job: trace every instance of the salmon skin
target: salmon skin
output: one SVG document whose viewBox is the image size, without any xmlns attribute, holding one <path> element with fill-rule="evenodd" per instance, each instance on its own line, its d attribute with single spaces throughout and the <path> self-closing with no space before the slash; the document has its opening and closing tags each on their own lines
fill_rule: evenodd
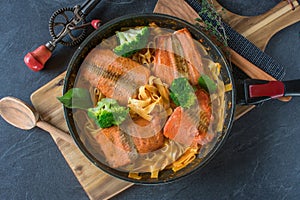
<svg viewBox="0 0 300 200">
<path fill-rule="evenodd" d="M 147 83 L 150 76 L 150 70 L 136 62 L 128 58 L 122 57 L 117 56 L 113 51 L 106 49 L 94 48 L 88 55 L 85 59 L 81 66 L 81 73 L 84 78 L 89 81 L 92 86 L 98 88 L 102 94 L 109 98 L 113 98 L 117 100 L 121 105 L 127 105 L 128 99 L 136 94 L 138 88 L 143 85 Z"/>
<path fill-rule="evenodd" d="M 192 85 L 197 85 L 199 77 L 203 74 L 203 67 L 201 55 L 200 55 L 194 40 L 191 35 L 188 29 L 184 28 L 176 31 L 172 34 L 168 34 L 157 37 L 155 42 L 156 46 L 155 56 L 154 63 L 153 71 L 154 75 L 158 77 L 166 83 L 170 85 L 175 78 L 184 77 L 188 78 Z"/>
<path fill-rule="evenodd" d="M 164 136 L 175 141 L 188 146 L 193 146 L 198 144 L 203 145 L 211 141 L 213 134 L 207 134 L 208 128 L 211 122 L 211 116 L 212 114 L 210 101 L 208 93 L 202 89 L 198 89 L 195 93 L 198 101 L 198 105 L 193 107 L 189 109 L 184 109 L 180 106 L 176 107 L 174 111 L 169 118 L 165 124 L 163 132 Z"/>
</svg>

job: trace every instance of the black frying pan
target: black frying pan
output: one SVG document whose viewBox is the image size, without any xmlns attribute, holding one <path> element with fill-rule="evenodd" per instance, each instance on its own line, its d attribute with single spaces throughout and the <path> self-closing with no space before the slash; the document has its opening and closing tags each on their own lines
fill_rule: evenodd
<svg viewBox="0 0 300 200">
<path fill-rule="evenodd" d="M 104 39 L 114 35 L 116 31 L 120 31 L 120 27 L 126 27 L 145 26 L 154 21 L 159 27 L 177 30 L 184 28 L 188 29 L 196 40 L 202 40 L 204 46 L 210 49 L 209 54 L 213 61 L 220 63 L 222 65 L 221 72 L 221 76 L 225 84 L 232 84 L 232 90 L 225 93 L 226 108 L 225 111 L 225 119 L 223 129 L 214 147 L 208 152 L 204 158 L 196 158 L 191 164 L 175 173 L 171 170 L 164 170 L 159 173 L 158 179 L 151 179 L 149 173 L 140 174 L 143 178 L 139 180 L 128 178 L 128 173 L 114 169 L 103 163 L 91 153 L 90 149 L 82 139 L 79 134 L 74 121 L 72 110 L 67 108 L 64 108 L 65 117 L 72 136 L 78 146 L 87 158 L 98 167 L 111 175 L 127 181 L 144 184 L 153 184 L 169 182 L 185 176 L 196 170 L 201 168 L 210 161 L 220 148 L 225 141 L 228 135 L 232 125 L 236 102 L 236 89 L 230 66 L 225 57 L 216 45 L 203 33 L 193 25 L 183 20 L 171 16 L 151 13 L 152 14 L 137 14 L 125 16 L 113 20 L 105 24 L 97 30 L 92 33 L 80 46 L 72 58 L 69 64 L 65 80 L 63 91 L 64 94 L 73 87 L 77 75 L 81 65 L 88 53 L 100 43 Z M 237 93 L 244 99 L 240 103 L 253 103 L 260 102 L 271 97 L 250 98 L 244 91 Z M 249 80 L 238 85 L 246 88 L 246 91 L 248 91 Z M 259 82 L 259 84 L 265 84 L 268 82 Z M 274 95 L 278 97 L 279 93 Z"/>
</svg>

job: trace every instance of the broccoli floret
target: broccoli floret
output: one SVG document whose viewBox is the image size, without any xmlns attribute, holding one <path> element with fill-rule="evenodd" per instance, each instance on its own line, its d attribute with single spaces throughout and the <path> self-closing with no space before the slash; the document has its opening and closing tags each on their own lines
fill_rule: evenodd
<svg viewBox="0 0 300 200">
<path fill-rule="evenodd" d="M 119 105 L 115 99 L 103 98 L 102 100 L 98 102 L 96 107 L 94 108 L 89 108 L 88 111 L 88 116 L 93 119 L 98 126 L 102 128 L 106 128 L 110 127 L 114 125 L 119 125 L 125 120 L 128 115 L 129 111 L 129 109 L 125 107 Z"/>
<path fill-rule="evenodd" d="M 209 94 L 210 92 L 212 93 L 216 91 L 217 89 L 217 85 L 210 77 L 206 75 L 202 75 L 198 80 L 198 82 L 199 86 L 206 90 Z"/>
<path fill-rule="evenodd" d="M 189 108 L 193 105 L 195 104 L 196 98 L 193 87 L 189 83 L 187 78 L 176 78 L 178 79 L 174 79 L 170 87 L 170 96 L 174 103 L 178 106 L 180 106 L 184 108 Z"/>
<path fill-rule="evenodd" d="M 126 31 L 122 32 L 116 32 L 116 35 L 119 41 L 119 45 L 112 50 L 118 55 L 124 57 L 128 57 L 132 55 L 137 51 L 146 47 L 148 41 L 149 33 L 149 28 L 147 27 L 141 27 L 143 28 L 130 29 Z"/>
</svg>

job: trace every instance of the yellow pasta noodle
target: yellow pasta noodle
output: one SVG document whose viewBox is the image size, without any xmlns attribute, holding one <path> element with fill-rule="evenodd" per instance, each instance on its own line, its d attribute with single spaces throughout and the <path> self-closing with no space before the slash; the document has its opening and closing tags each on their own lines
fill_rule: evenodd
<svg viewBox="0 0 300 200">
<path fill-rule="evenodd" d="M 228 84 L 226 84 L 225 87 L 225 92 L 231 91 L 232 89 L 232 84 L 230 83 Z"/>
<path fill-rule="evenodd" d="M 143 177 L 139 176 L 139 173 L 137 173 L 129 172 L 128 177 L 134 179 L 139 180 Z"/>
<path fill-rule="evenodd" d="M 174 172 L 176 172 L 185 167 L 189 164 L 196 158 L 196 154 L 198 153 L 198 148 L 194 148 L 190 147 L 180 158 L 173 163 L 172 162 L 172 167 L 171 167 Z"/>
<path fill-rule="evenodd" d="M 150 177 L 155 179 L 158 178 L 159 172 L 159 170 L 155 170 L 151 172 L 151 176 Z"/>
<path fill-rule="evenodd" d="M 129 100 L 128 107 L 132 110 L 130 110 L 132 114 L 137 114 L 146 120 L 151 121 L 152 117 L 151 112 L 153 112 L 157 108 L 161 110 L 158 111 L 164 111 L 166 112 L 168 116 L 172 113 L 172 109 L 170 107 L 170 103 L 168 91 L 167 86 L 162 83 L 160 79 L 153 76 L 152 75 L 149 79 L 149 84 L 140 87 L 138 91 L 137 99 L 134 99 L 130 98 Z"/>
</svg>

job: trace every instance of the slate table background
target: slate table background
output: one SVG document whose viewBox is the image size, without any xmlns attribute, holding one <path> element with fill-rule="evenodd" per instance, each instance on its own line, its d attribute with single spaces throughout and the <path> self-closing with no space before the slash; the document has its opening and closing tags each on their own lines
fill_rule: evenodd
<svg viewBox="0 0 300 200">
<path fill-rule="evenodd" d="M 230 136 L 224 146 L 210 163 L 201 170 L 183 179 L 170 184 L 155 186 L 146 186 L 136 185 L 116 196 L 112 199 L 291 199 L 295 200 L 300 199 L 300 161 L 299 157 L 300 147 L 300 98 L 293 98 L 291 102 L 270 101 L 255 109 L 235 122 Z M 48 21 L 52 13 L 57 9 L 82 3 L 80 0 L 73 1 L 63 0 L 59 1 L 33 0 L 0 0 L 0 98 L 7 96 L 14 96 L 30 104 L 30 94 L 67 69 L 68 62 L 76 48 L 64 47 L 60 45 L 54 52 L 45 69 L 37 73 L 28 69 L 23 62 L 23 58 L 26 53 L 33 50 L 51 39 L 48 30 Z M 37 128 L 27 131 L 20 130 L 8 124 L 0 118 L 0 199 L 88 199 L 88 198 L 49 135 L 45 132 Z M 300 22 L 285 29 L 274 36 L 267 47 L 266 52 L 285 65 L 287 73 L 285 79 L 295 79 L 300 78 Z M 105 22 L 118 16 L 135 12 L 152 12 L 156 1 L 126 0 L 103 0 L 90 15 L 101 19 Z M 232 11 L 242 15 L 257 15 L 265 12 L 281 1 L 279 0 L 220 0 L 219 2 Z"/>
</svg>

